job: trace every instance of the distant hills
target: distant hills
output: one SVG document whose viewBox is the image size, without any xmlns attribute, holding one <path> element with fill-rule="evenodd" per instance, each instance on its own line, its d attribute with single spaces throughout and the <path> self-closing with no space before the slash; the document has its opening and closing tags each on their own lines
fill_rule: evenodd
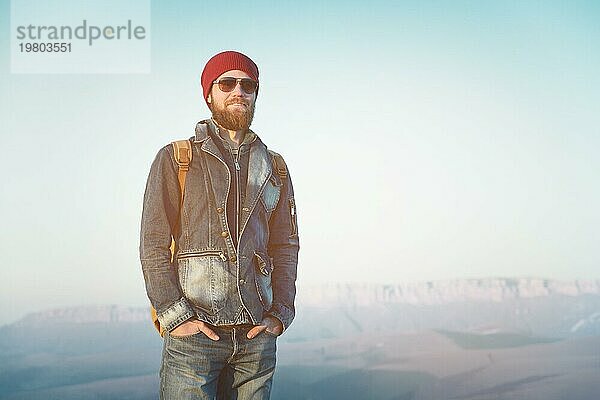
<svg viewBox="0 0 600 400">
<path fill-rule="evenodd" d="M 311 340 L 324 337 L 341 337 L 372 330 L 411 332 L 432 329 L 484 332 L 506 331 L 561 338 L 577 336 L 600 335 L 600 280 L 588 281 L 558 281 L 534 278 L 490 278 L 413 283 L 392 285 L 364 284 L 343 284 L 299 285 L 297 299 L 297 319 L 282 339 L 293 341 Z M 22 327 L 47 329 L 55 325 L 68 324 L 116 326 L 122 324 L 149 324 L 149 312 L 147 307 L 129 307 L 114 305 L 105 305 L 45 310 L 27 315 L 14 323 L 0 327 L 5 332 L 19 331 Z"/>
<path fill-rule="evenodd" d="M 360 306 L 364 305 L 387 304 L 436 305 L 443 304 L 465 302 L 503 302 L 509 300 L 540 298 L 552 296 L 563 296 L 576 297 L 586 295 L 600 295 L 600 280 L 584 280 L 560 281 L 537 278 L 489 278 L 485 279 L 464 279 L 395 284 L 331 284 L 307 286 L 304 291 L 299 292 L 299 298 L 303 305 L 318 306 L 324 304 L 343 304 Z"/>
<path fill-rule="evenodd" d="M 398 285 L 351 284 L 299 285 L 296 320 L 278 341 L 278 364 L 272 400 L 314 399 L 423 400 L 464 399 L 471 400 L 496 399 L 593 400 L 600 388 L 600 281 L 578 281 L 564 282 L 531 278 L 523 279 L 496 278 L 429 282 Z M 143 400 L 156 398 L 162 341 L 150 322 L 148 308 L 108 305 L 45 310 L 27 315 L 14 323 L 0 327 L 0 399 L 62 399 L 122 399 Z"/>
<path fill-rule="evenodd" d="M 297 341 L 344 337 L 372 330 L 396 332 L 414 332 L 432 329 L 467 331 L 480 333 L 502 331 L 560 338 L 579 336 L 600 335 L 600 280 L 590 281 L 560 281 L 532 278 L 489 278 L 415 283 L 392 285 L 360 284 L 332 284 L 299 286 L 297 300 L 297 319 L 283 338 L 287 341 Z M 2 327 L 7 332 L 18 331 L 20 327 L 47 327 L 59 324 L 100 324 L 149 323 L 148 307 L 100 306 L 74 307 L 41 311 L 27 315 L 15 323 Z"/>
<path fill-rule="evenodd" d="M 298 328 L 287 337 L 291 340 L 300 340 L 304 337 L 339 337 L 349 333 L 358 333 L 375 330 L 380 331 L 411 332 L 433 329 L 451 330 L 483 333 L 488 332 L 516 332 L 529 335 L 562 338 L 595 335 L 600 335 L 600 280 L 586 281 L 559 281 L 535 278 L 491 278 L 487 279 L 452 280 L 390 285 L 362 284 L 334 284 L 307 286 L 299 289 L 298 300 Z M 305 326 L 317 326 L 318 333 L 302 331 Z"/>
</svg>

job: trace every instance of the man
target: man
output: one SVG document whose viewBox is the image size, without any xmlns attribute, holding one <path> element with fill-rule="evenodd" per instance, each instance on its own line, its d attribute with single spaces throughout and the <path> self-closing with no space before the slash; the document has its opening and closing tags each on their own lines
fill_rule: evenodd
<svg viewBox="0 0 600 400">
<path fill-rule="evenodd" d="M 238 52 L 226 51 L 213 56 L 205 66 L 201 78 L 204 98 L 213 117 L 198 123 L 191 141 L 192 159 L 186 176 L 181 209 L 177 162 L 172 145 L 161 148 L 152 165 L 145 192 L 141 227 L 140 255 L 147 293 L 165 333 L 160 379 L 160 398 L 165 400 L 198 399 L 268 399 L 275 367 L 276 338 L 289 326 L 294 317 L 295 282 L 299 244 L 294 194 L 289 173 L 282 157 L 268 149 L 250 128 L 259 86 L 259 69 L 250 58 Z M 173 262 L 169 248 L 173 237 L 175 242 Z"/>
</svg>

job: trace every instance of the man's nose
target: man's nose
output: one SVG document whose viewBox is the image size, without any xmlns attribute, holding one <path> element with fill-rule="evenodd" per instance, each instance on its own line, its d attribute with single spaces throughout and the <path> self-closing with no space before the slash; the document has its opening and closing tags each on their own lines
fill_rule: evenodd
<svg viewBox="0 0 600 400">
<path fill-rule="evenodd" d="M 240 82 L 236 82 L 236 84 L 232 92 L 233 94 L 238 95 L 243 97 L 245 94 L 245 93 L 242 89 L 241 84 Z"/>
</svg>

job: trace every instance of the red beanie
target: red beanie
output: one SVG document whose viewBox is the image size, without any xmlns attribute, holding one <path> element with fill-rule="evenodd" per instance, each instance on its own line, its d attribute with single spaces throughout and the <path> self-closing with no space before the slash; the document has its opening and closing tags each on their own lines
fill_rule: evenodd
<svg viewBox="0 0 600 400">
<path fill-rule="evenodd" d="M 241 53 L 234 51 L 224 51 L 213 56 L 207 63 L 201 75 L 201 83 L 203 90 L 204 99 L 206 100 L 211 89 L 213 83 L 222 73 L 232 70 L 240 70 L 246 72 L 250 77 L 258 82 L 259 73 L 257 65 L 248 57 Z M 256 93 L 258 94 L 258 88 Z"/>
</svg>

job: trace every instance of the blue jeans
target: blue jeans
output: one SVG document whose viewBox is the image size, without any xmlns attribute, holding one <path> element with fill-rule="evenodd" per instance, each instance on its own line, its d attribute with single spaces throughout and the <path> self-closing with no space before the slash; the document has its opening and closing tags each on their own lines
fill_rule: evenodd
<svg viewBox="0 0 600 400">
<path fill-rule="evenodd" d="M 209 325 L 221 339 L 214 341 L 201 332 L 186 337 L 175 337 L 165 331 L 162 363 L 160 371 L 160 400 L 269 400 L 271 385 L 276 363 L 276 342 L 277 336 L 265 330 L 253 339 L 247 339 L 246 334 L 253 326 L 245 325 L 222 327 Z"/>
</svg>

